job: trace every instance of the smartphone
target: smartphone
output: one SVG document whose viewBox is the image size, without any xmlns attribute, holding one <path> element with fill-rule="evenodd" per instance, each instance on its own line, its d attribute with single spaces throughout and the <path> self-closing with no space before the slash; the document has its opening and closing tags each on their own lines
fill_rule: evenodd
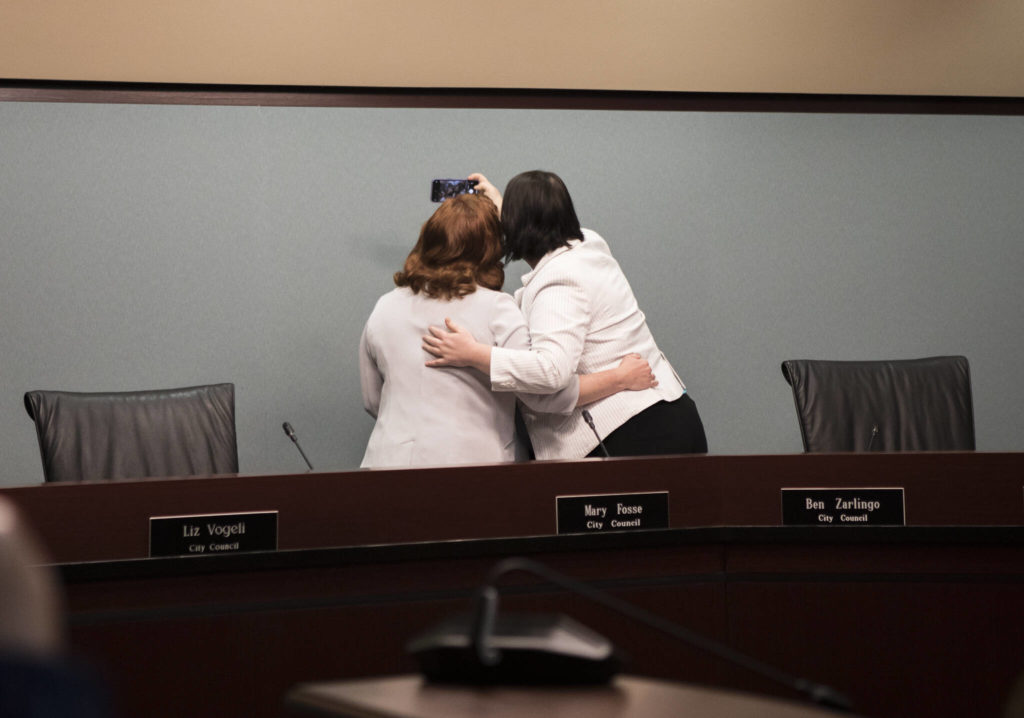
<svg viewBox="0 0 1024 718">
<path fill-rule="evenodd" d="M 432 183 L 431 192 L 431 202 L 442 202 L 446 199 L 462 194 L 471 194 L 475 193 L 476 181 L 464 179 L 434 179 Z"/>
</svg>

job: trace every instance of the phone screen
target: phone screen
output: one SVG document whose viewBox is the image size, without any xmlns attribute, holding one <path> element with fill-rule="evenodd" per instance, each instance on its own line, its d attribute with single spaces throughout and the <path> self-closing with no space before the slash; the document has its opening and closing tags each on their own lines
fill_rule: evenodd
<svg viewBox="0 0 1024 718">
<path fill-rule="evenodd" d="M 442 202 L 446 199 L 462 194 L 471 194 L 475 193 L 476 182 L 471 180 L 463 179 L 434 179 L 432 183 L 431 192 L 431 202 Z"/>
</svg>

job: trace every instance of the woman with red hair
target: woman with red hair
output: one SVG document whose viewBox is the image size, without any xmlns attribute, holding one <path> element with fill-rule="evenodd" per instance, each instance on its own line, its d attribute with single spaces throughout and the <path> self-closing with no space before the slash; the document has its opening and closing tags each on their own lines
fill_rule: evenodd
<svg viewBox="0 0 1024 718">
<path fill-rule="evenodd" d="M 504 280 L 502 236 L 497 206 L 484 195 L 468 194 L 445 200 L 423 226 L 420 235 L 402 270 L 394 275 L 395 289 L 379 299 L 365 326 L 360 343 L 360 369 L 364 407 L 376 420 L 361 466 L 365 467 L 442 465 L 510 461 L 516 458 L 514 411 L 516 396 L 534 411 L 569 415 L 578 404 L 585 404 L 625 389 L 645 389 L 656 383 L 646 361 L 630 354 L 614 369 L 583 377 L 573 377 L 565 388 L 550 395 L 494 393 L 486 376 L 457 369 L 431 369 L 424 364 L 431 356 L 418 347 L 418 339 L 431 326 L 453 316 L 480 341 L 495 347 L 529 349 L 529 332 L 522 314 L 511 296 L 500 291 Z"/>
</svg>

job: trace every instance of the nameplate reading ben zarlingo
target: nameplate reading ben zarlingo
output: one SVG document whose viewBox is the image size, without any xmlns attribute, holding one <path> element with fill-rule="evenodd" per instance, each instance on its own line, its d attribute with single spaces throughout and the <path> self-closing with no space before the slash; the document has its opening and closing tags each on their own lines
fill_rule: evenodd
<svg viewBox="0 0 1024 718">
<path fill-rule="evenodd" d="M 638 493 L 560 496 L 556 497 L 556 529 L 558 534 L 640 530 L 668 528 L 668 492 L 642 492 Z"/>
<path fill-rule="evenodd" d="M 801 525 L 830 526 L 885 525 L 905 525 L 904 488 L 861 488 L 781 488 L 782 514 L 782 524 L 789 526 Z"/>
<path fill-rule="evenodd" d="M 240 552 L 277 550 L 278 511 L 150 517 L 150 557 L 192 555 L 204 555 Z"/>
</svg>

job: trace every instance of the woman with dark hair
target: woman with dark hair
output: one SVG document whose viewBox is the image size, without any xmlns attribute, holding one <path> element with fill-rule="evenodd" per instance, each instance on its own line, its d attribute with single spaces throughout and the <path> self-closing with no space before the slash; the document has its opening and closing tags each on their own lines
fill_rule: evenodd
<svg viewBox="0 0 1024 718">
<path fill-rule="evenodd" d="M 498 210 L 491 200 L 482 195 L 464 195 L 444 201 L 423 226 L 419 237 L 402 270 L 393 276 L 397 288 L 380 298 L 366 324 L 360 342 L 360 370 L 364 407 L 376 420 L 362 463 L 363 467 L 436 465 L 509 461 L 515 459 L 514 409 L 517 396 L 535 411 L 570 413 L 574 406 L 626 389 L 644 389 L 654 382 L 649 365 L 634 354 L 613 369 L 568 382 L 557 393 L 493 393 L 483 376 L 464 371 L 427 369 L 424 365 L 425 354 L 414 343 L 430 324 L 452 316 L 482 340 L 502 348 L 524 350 L 529 348 L 529 334 L 524 318 L 511 296 L 500 291 L 503 281 L 501 231 Z"/>
<path fill-rule="evenodd" d="M 500 209 L 506 259 L 524 259 L 533 270 L 522 277 L 523 287 L 517 290 L 514 298 L 526 317 L 531 337 L 531 350 L 493 347 L 475 341 L 472 330 L 448 319 L 445 328 L 432 326 L 421 342 L 424 349 L 438 358 L 426 363 L 432 367 L 471 366 L 486 374 L 494 391 L 554 392 L 572 384 L 575 374 L 602 371 L 627 352 L 636 352 L 649 362 L 658 384 L 642 391 L 613 394 L 587 407 L 596 427 L 594 431 L 583 420 L 579 409 L 564 417 L 524 410 L 524 417 L 537 458 L 576 458 L 601 455 L 595 430 L 612 456 L 708 452 L 702 421 L 681 380 L 655 342 L 626 279 L 603 238 L 591 230 L 581 228 L 567 187 L 556 174 L 537 170 L 516 175 L 507 185 L 504 197 L 480 174 L 469 176 L 478 183 L 476 189 L 491 198 Z"/>
</svg>

